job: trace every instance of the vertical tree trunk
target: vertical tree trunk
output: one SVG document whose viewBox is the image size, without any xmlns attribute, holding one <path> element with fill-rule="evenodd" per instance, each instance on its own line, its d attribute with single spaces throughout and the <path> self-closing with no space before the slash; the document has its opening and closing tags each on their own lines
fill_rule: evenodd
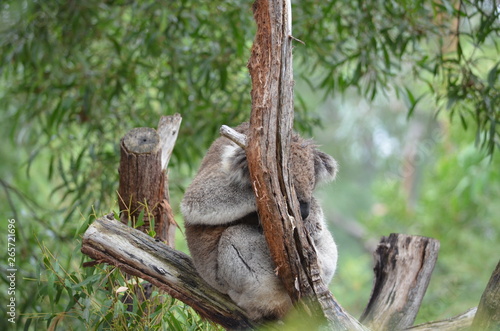
<svg viewBox="0 0 500 331">
<path fill-rule="evenodd" d="M 295 247 L 289 214 L 297 219 L 298 215 L 295 200 L 281 183 L 277 173 L 284 177 L 283 169 L 288 170 L 284 163 L 288 161 L 284 155 L 288 149 L 291 127 L 293 123 L 293 99 L 289 96 L 292 94 L 291 65 L 286 66 L 287 61 L 291 61 L 291 41 L 288 37 L 290 32 L 284 30 L 288 20 L 283 7 L 285 3 L 280 1 L 257 0 L 254 4 L 254 16 L 257 23 L 257 32 L 248 66 L 252 80 L 252 110 L 250 122 L 250 134 L 248 142 L 247 155 L 250 171 L 255 188 L 259 213 L 273 258 L 277 266 L 277 272 L 295 302 L 303 295 L 311 295 L 312 291 L 306 281 L 297 281 L 301 288 L 295 289 L 295 279 L 305 277 L 300 272 L 300 264 Z M 293 209 L 289 210 L 288 201 Z M 286 114 L 281 119 L 279 114 Z"/>
<path fill-rule="evenodd" d="M 362 326 L 339 306 L 321 279 L 315 250 L 302 222 L 295 192 L 292 185 L 288 167 L 290 142 L 294 118 L 291 19 L 291 5 L 289 1 L 257 0 L 254 5 L 254 15 L 257 25 L 257 32 L 248 66 L 252 80 L 252 109 L 247 154 L 250 173 L 256 196 L 258 211 L 272 258 L 277 267 L 277 273 L 293 301 L 311 315 L 317 317 L 327 318 L 333 328 L 340 330 L 363 330 Z"/>
</svg>

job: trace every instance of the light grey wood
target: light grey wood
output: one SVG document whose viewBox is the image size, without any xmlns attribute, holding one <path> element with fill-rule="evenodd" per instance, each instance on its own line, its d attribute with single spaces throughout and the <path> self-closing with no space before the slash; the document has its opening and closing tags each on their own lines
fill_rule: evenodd
<svg viewBox="0 0 500 331">
<path fill-rule="evenodd" d="M 421 324 L 416 326 L 410 327 L 404 330 L 413 331 L 465 331 L 469 330 L 476 312 L 477 308 L 471 308 L 464 313 L 448 319 Z"/>
<path fill-rule="evenodd" d="M 160 118 L 157 130 L 160 139 L 161 153 L 161 168 L 163 171 L 167 171 L 168 166 L 170 158 L 176 142 L 182 120 L 181 114 L 175 114 L 170 116 L 163 116 Z"/>
<path fill-rule="evenodd" d="M 168 179 L 168 166 L 179 132 L 182 119 L 181 114 L 173 114 L 175 115 L 163 116 L 160 118 L 157 130 L 160 139 L 161 157 L 161 170 L 163 171 L 164 177 L 163 198 L 160 203 L 163 214 L 160 219 L 165 222 L 162 226 L 159 226 L 157 235 L 171 247 L 175 248 L 175 235 L 177 227 L 172 209 L 170 203 L 170 197 Z"/>
<path fill-rule="evenodd" d="M 383 237 L 374 254 L 375 260 L 375 280 L 370 300 L 359 321 L 368 326 L 373 330 L 400 330 L 412 326 L 419 309 L 422 300 L 430 280 L 431 275 L 437 259 L 439 248 L 439 241 L 431 238 L 398 234 L 392 234 L 388 237 Z"/>
<path fill-rule="evenodd" d="M 235 143 L 243 149 L 246 149 L 247 143 L 247 139 L 246 135 L 243 134 L 236 131 L 230 127 L 226 125 L 222 125 L 220 129 L 220 133 L 221 135 L 226 137 Z"/>
<path fill-rule="evenodd" d="M 136 229 L 131 228 L 118 221 L 111 214 L 94 221 L 84 234 L 81 251 L 100 263 L 106 263 L 116 266 L 128 274 L 147 280 L 173 297 L 188 304 L 202 316 L 229 329 L 246 329 L 252 326 L 246 315 L 229 297 L 218 292 L 207 284 L 197 273 L 190 257 L 183 253 L 175 250 Z"/>
</svg>

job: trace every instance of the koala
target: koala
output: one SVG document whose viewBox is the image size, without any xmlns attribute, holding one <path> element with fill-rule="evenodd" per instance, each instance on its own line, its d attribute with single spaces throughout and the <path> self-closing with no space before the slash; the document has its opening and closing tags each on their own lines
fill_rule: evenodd
<svg viewBox="0 0 500 331">
<path fill-rule="evenodd" d="M 180 207 L 185 221 L 185 232 L 189 249 L 197 271 L 204 280 L 217 290 L 228 295 L 255 321 L 282 319 L 291 307 L 292 302 L 280 280 L 275 273 L 276 268 L 272 260 L 258 217 L 255 197 L 250 180 L 245 151 L 227 138 L 221 137 L 214 141 L 201 163 L 198 173 L 186 191 Z M 290 164 L 293 183 L 300 205 L 301 214 L 306 228 L 314 242 L 323 281 L 328 284 L 332 278 L 336 268 L 337 258 L 337 250 L 335 242 L 326 227 L 322 209 L 312 194 L 318 183 L 334 179 L 337 171 L 337 163 L 331 156 L 319 151 L 312 141 L 304 139 L 293 133 L 291 147 Z M 249 123 L 243 123 L 234 129 L 239 132 L 248 135 L 249 131 Z"/>
</svg>

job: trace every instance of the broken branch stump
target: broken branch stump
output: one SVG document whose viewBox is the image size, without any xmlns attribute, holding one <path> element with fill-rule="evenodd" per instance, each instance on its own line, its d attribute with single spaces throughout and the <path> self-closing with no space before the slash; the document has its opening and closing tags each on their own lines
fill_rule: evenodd
<svg viewBox="0 0 500 331">
<path fill-rule="evenodd" d="M 161 204 L 165 214 L 165 224 L 163 226 L 159 226 L 157 231 L 158 237 L 165 241 L 170 247 L 175 248 L 175 233 L 177 226 L 170 203 L 170 199 L 168 175 L 168 166 L 177 138 L 182 120 L 180 113 L 168 116 L 161 116 L 158 126 L 157 131 L 160 138 L 161 158 L 161 168 L 164 174 L 164 198 Z"/>
<path fill-rule="evenodd" d="M 146 233 L 152 230 L 156 232 L 156 237 L 174 247 L 175 243 L 175 223 L 169 201 L 167 167 L 177 136 L 181 120 L 181 116 L 177 114 L 172 116 L 163 116 L 160 120 L 158 132 L 151 128 L 136 128 L 131 130 L 122 138 L 120 146 L 121 150 L 121 157 L 119 169 L 120 179 L 118 193 L 118 198 L 121 221 L 126 225 L 130 220 L 134 227 L 141 215 L 144 223 L 137 228 Z"/>
<path fill-rule="evenodd" d="M 360 320 L 364 324 L 374 330 L 399 330 L 409 327 L 413 324 L 429 282 L 437 259 L 439 248 L 439 241 L 431 238 L 398 234 L 392 234 L 388 237 L 383 237 L 374 254 L 376 260 L 374 269 L 375 279 L 370 300 Z"/>
</svg>

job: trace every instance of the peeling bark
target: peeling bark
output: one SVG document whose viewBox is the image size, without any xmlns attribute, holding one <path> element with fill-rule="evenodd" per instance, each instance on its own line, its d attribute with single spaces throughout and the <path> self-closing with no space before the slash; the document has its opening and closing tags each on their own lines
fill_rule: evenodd
<svg viewBox="0 0 500 331">
<path fill-rule="evenodd" d="M 246 151 L 251 178 L 256 196 L 259 216 L 273 261 L 277 267 L 277 272 L 293 302 L 302 310 L 318 318 L 326 318 L 333 328 L 340 330 L 364 330 L 363 326 L 342 309 L 321 279 L 315 249 L 301 219 L 298 203 L 289 172 L 289 151 L 294 117 L 291 18 L 291 5 L 289 1 L 257 0 L 254 5 L 254 17 L 257 24 L 257 32 L 248 66 L 252 81 L 252 109 L 250 121 L 250 132 Z"/>
</svg>

